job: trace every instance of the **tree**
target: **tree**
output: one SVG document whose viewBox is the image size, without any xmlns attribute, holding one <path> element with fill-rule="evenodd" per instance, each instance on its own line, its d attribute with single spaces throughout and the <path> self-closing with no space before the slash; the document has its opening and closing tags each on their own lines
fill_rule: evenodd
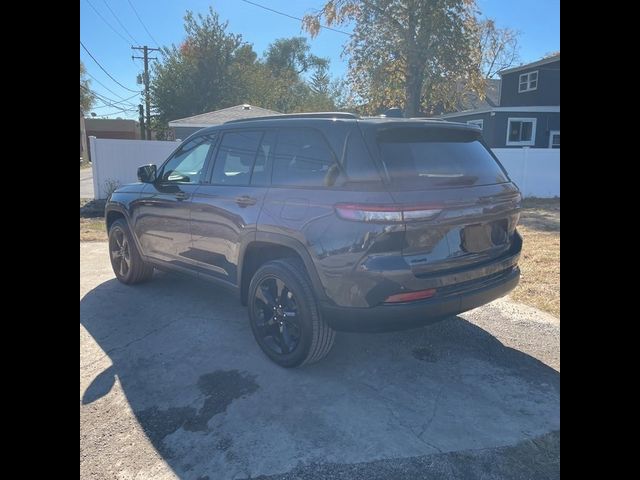
<svg viewBox="0 0 640 480">
<path fill-rule="evenodd" d="M 83 112 L 89 111 L 95 102 L 95 96 L 90 88 L 90 80 L 86 78 L 86 69 L 82 61 L 80 61 L 80 107 Z"/>
<path fill-rule="evenodd" d="M 482 55 L 478 45 L 482 27 L 478 19 L 475 0 L 328 0 L 318 13 L 305 16 L 302 26 L 314 36 L 320 32 L 321 20 L 330 25 L 354 21 L 354 30 L 345 50 L 349 58 L 349 79 L 365 113 L 377 113 L 392 106 L 402 106 L 406 116 L 412 117 L 422 113 L 432 113 L 436 107 L 454 108 L 460 84 L 480 98 L 484 97 L 485 81 L 482 70 Z"/>
<path fill-rule="evenodd" d="M 494 20 L 489 19 L 485 19 L 479 22 L 478 33 L 479 37 L 478 41 L 481 70 L 485 78 L 494 78 L 499 71 L 515 65 L 519 59 L 518 48 L 518 32 L 508 28 L 497 28 Z"/>
<path fill-rule="evenodd" d="M 242 102 L 242 86 L 235 67 L 239 64 L 251 66 L 255 62 L 257 57 L 250 46 L 243 42 L 241 36 L 227 32 L 227 22 L 221 23 L 217 15 L 210 6 L 209 13 L 205 16 L 187 11 L 184 24 L 186 37 L 181 45 L 162 49 L 163 60 L 155 65 L 151 82 L 151 95 L 154 113 L 158 118 L 160 124 L 176 119 L 226 107 Z"/>
</svg>

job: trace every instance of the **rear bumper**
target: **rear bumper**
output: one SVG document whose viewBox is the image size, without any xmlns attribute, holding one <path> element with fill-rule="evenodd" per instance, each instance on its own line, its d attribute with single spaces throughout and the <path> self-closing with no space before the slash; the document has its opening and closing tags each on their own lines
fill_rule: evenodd
<svg viewBox="0 0 640 480">
<path fill-rule="evenodd" d="M 324 320 L 336 330 L 349 331 L 365 331 L 376 332 L 408 329 L 436 322 L 446 317 L 458 314 L 483 305 L 505 295 L 519 283 L 520 272 L 519 267 L 515 266 L 491 276 L 458 285 L 450 292 L 427 300 L 395 305 L 381 305 L 369 308 L 362 308 L 344 307 L 321 303 L 320 307 Z"/>
</svg>

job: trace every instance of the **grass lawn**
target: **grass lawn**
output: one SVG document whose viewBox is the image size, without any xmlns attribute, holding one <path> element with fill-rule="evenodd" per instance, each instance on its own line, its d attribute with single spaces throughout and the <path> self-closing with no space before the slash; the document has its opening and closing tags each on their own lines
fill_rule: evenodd
<svg viewBox="0 0 640 480">
<path fill-rule="evenodd" d="M 509 296 L 514 300 L 540 309 L 560 318 L 560 198 L 555 199 L 526 199 L 523 203 L 523 209 L 520 219 L 518 229 L 523 237 L 523 248 L 519 263 L 521 270 L 521 282 Z"/>
<path fill-rule="evenodd" d="M 523 208 L 518 229 L 523 237 L 523 249 L 519 263 L 522 273 L 520 284 L 509 296 L 514 300 L 540 309 L 560 318 L 560 199 L 526 199 L 523 203 Z M 107 236 L 103 217 L 104 203 L 80 199 L 80 241 L 107 241 Z"/>
</svg>

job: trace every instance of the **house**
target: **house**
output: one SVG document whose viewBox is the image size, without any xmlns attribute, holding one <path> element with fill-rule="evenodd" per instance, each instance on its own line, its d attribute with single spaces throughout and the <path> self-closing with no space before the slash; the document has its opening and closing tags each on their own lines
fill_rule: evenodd
<svg viewBox="0 0 640 480">
<path fill-rule="evenodd" d="M 542 148 L 560 148 L 560 53 L 535 62 L 499 71 L 500 77 L 498 103 L 490 97 L 491 89 L 495 89 L 495 81 L 490 80 L 486 99 L 482 102 L 478 102 L 467 109 L 441 114 L 439 118 L 476 124 L 482 128 L 485 140 L 491 148 L 519 148 L 523 147 Z"/>
<path fill-rule="evenodd" d="M 243 104 L 227 108 L 180 119 L 174 120 L 169 122 L 169 126 L 173 133 L 173 138 L 183 140 L 193 133 L 203 128 L 222 124 L 231 120 L 282 114 L 279 112 L 247 104 Z"/>
<path fill-rule="evenodd" d="M 98 138 L 125 139 L 140 139 L 140 129 L 139 124 L 136 120 L 116 119 L 107 119 L 85 118 L 85 128 L 87 136 L 94 136 Z"/>
</svg>

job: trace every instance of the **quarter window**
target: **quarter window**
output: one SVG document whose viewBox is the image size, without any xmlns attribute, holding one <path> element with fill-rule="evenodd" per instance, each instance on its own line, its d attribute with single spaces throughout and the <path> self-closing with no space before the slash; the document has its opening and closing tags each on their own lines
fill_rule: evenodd
<svg viewBox="0 0 640 480">
<path fill-rule="evenodd" d="M 536 120 L 535 118 L 508 118 L 507 138 L 506 145 L 515 146 L 531 146 L 535 144 Z"/>
<path fill-rule="evenodd" d="M 520 93 L 535 90 L 537 89 L 538 79 L 538 71 L 537 71 L 527 73 L 519 75 L 519 88 L 518 90 Z"/>
<path fill-rule="evenodd" d="M 276 148 L 272 179 L 273 185 L 287 185 L 307 187 L 330 186 L 334 173 L 332 167 L 335 163 L 334 157 L 325 140 L 318 131 L 304 128 L 295 128 L 280 131 Z"/>
</svg>

